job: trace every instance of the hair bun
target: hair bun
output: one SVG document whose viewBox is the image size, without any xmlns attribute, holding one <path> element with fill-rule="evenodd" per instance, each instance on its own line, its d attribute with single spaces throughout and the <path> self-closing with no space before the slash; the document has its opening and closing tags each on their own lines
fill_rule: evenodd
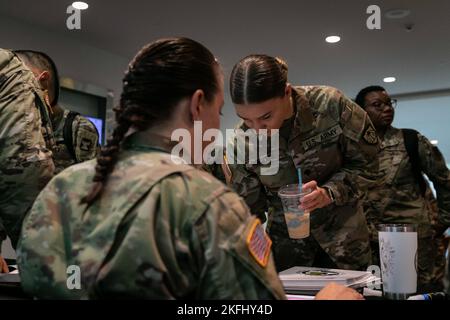
<svg viewBox="0 0 450 320">
<path fill-rule="evenodd" d="M 280 57 L 275 57 L 275 58 L 277 62 L 281 68 L 281 69 L 287 73 L 288 69 L 288 65 L 286 61 Z"/>
</svg>

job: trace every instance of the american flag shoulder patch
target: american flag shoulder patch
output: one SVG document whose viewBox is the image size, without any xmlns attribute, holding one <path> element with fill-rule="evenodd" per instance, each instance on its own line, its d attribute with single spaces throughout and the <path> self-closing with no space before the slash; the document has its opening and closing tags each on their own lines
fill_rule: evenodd
<svg viewBox="0 0 450 320">
<path fill-rule="evenodd" d="M 255 260 L 256 260 L 258 264 L 262 266 L 263 268 L 267 266 L 271 250 L 272 241 L 271 240 L 265 231 L 259 219 L 256 219 L 253 223 L 248 234 L 246 243 L 250 253 Z"/>
</svg>

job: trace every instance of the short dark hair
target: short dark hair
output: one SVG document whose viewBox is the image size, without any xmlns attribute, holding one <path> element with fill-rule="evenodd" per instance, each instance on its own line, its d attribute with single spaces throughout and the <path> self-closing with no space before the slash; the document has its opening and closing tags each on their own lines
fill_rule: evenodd
<svg viewBox="0 0 450 320">
<path fill-rule="evenodd" d="M 274 98 L 284 96 L 287 82 L 288 67 L 285 61 L 280 58 L 259 54 L 253 54 L 244 58 L 235 65 L 230 76 L 230 90 L 232 102 L 236 104 L 240 104 L 259 103 Z"/>
<path fill-rule="evenodd" d="M 20 59 L 24 60 L 24 62 L 37 68 L 42 71 L 46 71 L 50 72 L 52 80 L 52 84 L 54 96 L 53 100 L 51 102 L 52 107 L 57 104 L 59 99 L 59 93 L 60 87 L 58 70 L 53 60 L 46 53 L 38 51 L 30 50 L 14 50 L 14 53 L 18 55 Z"/>
<path fill-rule="evenodd" d="M 373 92 L 382 91 L 386 91 L 385 88 L 382 87 L 377 85 L 371 85 L 360 90 L 356 97 L 354 101 L 361 107 L 364 109 L 365 107 L 365 98 L 368 93 Z"/>
</svg>

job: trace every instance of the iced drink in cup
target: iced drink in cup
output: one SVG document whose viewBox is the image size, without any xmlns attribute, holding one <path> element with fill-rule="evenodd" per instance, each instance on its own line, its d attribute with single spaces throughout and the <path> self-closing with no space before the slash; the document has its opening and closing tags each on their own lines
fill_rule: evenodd
<svg viewBox="0 0 450 320">
<path fill-rule="evenodd" d="M 303 210 L 299 208 L 302 197 L 310 193 L 312 191 L 309 189 L 304 189 L 302 190 L 298 184 L 291 184 L 280 188 L 278 194 L 281 200 L 283 207 L 286 224 L 288 229 L 289 237 L 292 239 L 302 239 L 308 237 L 310 234 L 310 213 Z"/>
</svg>

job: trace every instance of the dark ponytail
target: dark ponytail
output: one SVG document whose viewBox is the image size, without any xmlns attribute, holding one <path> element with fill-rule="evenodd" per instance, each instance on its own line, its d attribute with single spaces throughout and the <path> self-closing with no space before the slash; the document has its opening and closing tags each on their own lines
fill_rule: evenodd
<svg viewBox="0 0 450 320">
<path fill-rule="evenodd" d="M 122 142 L 129 129 L 132 127 L 140 131 L 146 130 L 155 124 L 169 120 L 173 113 L 175 105 L 182 99 L 190 96 L 198 89 L 203 90 L 207 101 L 212 101 L 219 88 L 217 80 L 218 64 L 212 53 L 201 44 L 193 40 L 185 38 L 172 38 L 159 40 L 143 47 L 131 62 L 123 80 L 123 88 L 119 107 L 115 108 L 115 118 L 117 125 L 107 143 L 98 156 L 95 176 L 93 180 L 94 184 L 88 195 L 81 200 L 82 203 L 92 204 L 102 193 L 104 185 L 116 162 Z"/>
<path fill-rule="evenodd" d="M 263 55 L 251 55 L 244 58 L 235 65 L 232 71 L 230 79 L 230 91 L 232 100 L 234 104 L 247 104 L 263 102 L 270 99 L 284 96 L 287 82 L 288 67 L 285 61 L 280 58 Z"/>
</svg>

